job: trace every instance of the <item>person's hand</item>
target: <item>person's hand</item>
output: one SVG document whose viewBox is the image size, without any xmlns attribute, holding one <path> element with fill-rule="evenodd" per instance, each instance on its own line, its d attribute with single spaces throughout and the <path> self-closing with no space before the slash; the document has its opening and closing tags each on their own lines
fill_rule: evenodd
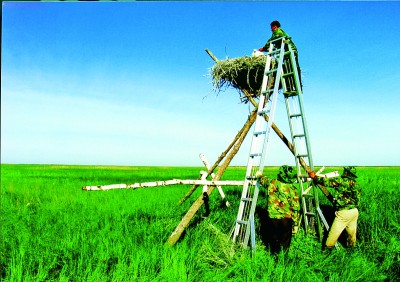
<svg viewBox="0 0 400 282">
<path fill-rule="evenodd" d="M 316 177 L 316 173 L 313 171 L 309 171 L 308 174 L 310 178 L 314 179 Z"/>
<path fill-rule="evenodd" d="M 296 225 L 294 225 L 292 229 L 292 234 L 296 234 L 298 231 L 298 226 Z"/>
<path fill-rule="evenodd" d="M 265 50 L 263 48 L 259 48 L 258 51 L 263 52 Z"/>
</svg>

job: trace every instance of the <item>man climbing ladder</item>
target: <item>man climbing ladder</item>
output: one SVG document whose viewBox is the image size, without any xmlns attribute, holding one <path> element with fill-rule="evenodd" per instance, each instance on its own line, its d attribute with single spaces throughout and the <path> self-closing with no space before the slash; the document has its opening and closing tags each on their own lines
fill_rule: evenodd
<svg viewBox="0 0 400 282">
<path fill-rule="evenodd" d="M 270 26 L 271 26 L 272 35 L 263 47 L 259 48 L 260 53 L 261 52 L 267 52 L 268 50 L 269 44 L 274 40 L 281 37 L 285 38 L 286 50 L 284 51 L 288 51 L 288 46 L 290 46 L 294 53 L 300 84 L 302 88 L 301 71 L 298 59 L 298 52 L 296 46 L 289 35 L 281 28 L 281 26 L 280 22 L 275 20 L 276 21 L 271 22 Z M 291 66 L 287 59 L 286 61 L 285 59 L 284 69 L 285 73 L 290 72 Z M 274 41 L 274 46 L 275 48 L 279 48 L 282 46 L 279 46 L 280 42 L 278 41 Z M 293 80 L 291 84 L 293 86 L 294 86 Z M 291 87 L 292 90 L 295 90 L 295 88 Z"/>
</svg>

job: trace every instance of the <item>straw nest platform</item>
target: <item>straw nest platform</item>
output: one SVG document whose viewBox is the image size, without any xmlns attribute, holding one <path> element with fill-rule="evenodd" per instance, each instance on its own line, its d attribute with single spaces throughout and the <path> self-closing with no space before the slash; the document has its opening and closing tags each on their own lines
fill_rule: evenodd
<svg viewBox="0 0 400 282">
<path fill-rule="evenodd" d="M 259 97 L 263 76 L 263 72 L 265 67 L 266 57 L 264 56 L 245 56 L 237 58 L 222 60 L 218 60 L 215 65 L 211 68 L 211 72 L 210 74 L 213 80 L 214 91 L 218 93 L 222 90 L 232 87 L 241 91 L 246 91 L 254 98 Z M 248 103 L 248 98 L 246 97 L 241 97 L 242 103 Z"/>
</svg>

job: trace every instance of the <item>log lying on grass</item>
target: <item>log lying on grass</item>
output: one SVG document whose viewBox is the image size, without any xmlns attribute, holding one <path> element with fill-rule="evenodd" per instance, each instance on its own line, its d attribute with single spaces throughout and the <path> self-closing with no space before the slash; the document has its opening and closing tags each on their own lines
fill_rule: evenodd
<svg viewBox="0 0 400 282">
<path fill-rule="evenodd" d="M 163 186 L 183 184 L 184 185 L 196 185 L 219 186 L 243 186 L 245 181 L 230 181 L 210 180 L 212 181 L 206 180 L 187 180 L 173 179 L 171 180 L 162 181 L 148 182 L 141 183 L 125 184 L 116 184 L 97 186 L 83 186 L 81 190 L 91 191 L 95 190 L 99 191 L 117 189 L 130 189 L 145 188 Z"/>
</svg>

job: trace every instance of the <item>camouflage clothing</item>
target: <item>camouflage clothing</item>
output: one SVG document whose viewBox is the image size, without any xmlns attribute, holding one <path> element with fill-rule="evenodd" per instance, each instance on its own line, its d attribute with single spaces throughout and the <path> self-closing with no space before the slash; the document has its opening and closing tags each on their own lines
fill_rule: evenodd
<svg viewBox="0 0 400 282">
<path fill-rule="evenodd" d="M 361 189 L 356 180 L 357 176 L 355 167 L 344 167 L 344 169 L 341 178 L 331 179 L 316 177 L 314 172 L 313 178 L 315 183 L 320 184 L 330 188 L 328 189 L 333 198 L 333 203 L 336 209 L 335 218 L 329 230 L 329 233 L 326 242 L 326 247 L 332 249 L 336 243 L 341 233 L 342 233 L 345 228 L 347 232 L 347 240 L 348 246 L 354 246 L 356 242 L 357 222 L 359 214 L 358 207 L 361 196 Z"/>
<path fill-rule="evenodd" d="M 316 178 L 317 183 L 327 187 L 329 191 L 335 200 L 335 208 L 338 210 L 346 210 L 354 208 L 357 208 L 361 197 L 361 189 L 359 185 L 355 180 L 342 175 L 342 177 L 336 179 Z"/>
<path fill-rule="evenodd" d="M 281 37 L 285 37 L 285 51 L 287 51 L 290 49 L 286 46 L 290 45 L 293 51 L 297 66 L 297 70 L 299 78 L 301 89 L 302 87 L 301 69 L 299 64 L 297 47 L 295 45 L 288 34 L 279 27 L 278 28 L 272 31 L 272 35 L 268 40 L 264 46 L 259 50 L 268 51 L 270 42 Z M 296 89 L 293 82 L 291 84 L 290 80 L 287 80 L 286 82 L 288 89 L 289 87 L 288 91 L 292 90 L 293 91 L 297 90 Z M 277 40 L 273 44 L 276 48 L 280 48 L 281 46 L 281 41 Z M 290 72 L 292 71 L 288 70 L 284 69 L 284 72 Z M 285 56 L 285 60 L 288 60 L 289 56 Z M 288 62 L 287 61 L 284 65 L 284 66 L 288 64 Z M 290 62 L 289 65 L 291 65 Z"/>
<path fill-rule="evenodd" d="M 272 35 L 263 48 L 264 50 L 268 50 L 269 45 L 270 41 L 277 39 L 281 37 L 285 37 L 286 40 L 285 43 L 290 45 L 295 53 L 297 53 L 297 49 L 290 36 L 284 31 L 279 27 L 274 32 L 273 30 Z M 278 44 L 276 41 L 274 44 Z M 279 47 L 281 46 L 276 46 Z"/>
<path fill-rule="evenodd" d="M 292 184 L 284 183 L 275 179 L 271 179 L 265 176 L 261 176 L 259 180 L 260 185 L 268 189 L 268 213 L 270 218 L 278 219 L 287 218 L 292 218 L 295 225 L 299 225 L 299 216 L 300 206 L 298 192 L 296 187 Z"/>
</svg>

